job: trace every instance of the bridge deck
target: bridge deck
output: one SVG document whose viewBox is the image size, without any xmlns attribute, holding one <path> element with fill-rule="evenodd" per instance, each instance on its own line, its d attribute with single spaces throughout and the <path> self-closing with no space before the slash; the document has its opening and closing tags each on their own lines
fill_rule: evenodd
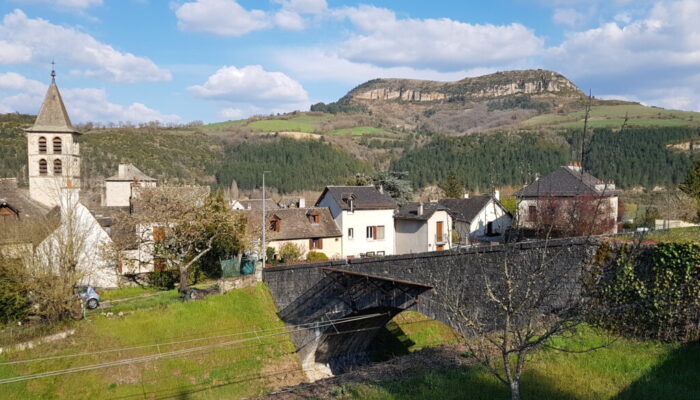
<svg viewBox="0 0 700 400">
<path fill-rule="evenodd" d="M 356 272 L 346 270 L 327 267 L 321 267 L 321 270 L 329 272 L 342 274 L 346 275 L 350 275 L 356 277 L 363 277 L 368 279 L 377 280 L 405 285 L 419 287 L 427 289 L 432 289 L 432 286 L 427 285 L 420 283 L 397 279 L 389 278 L 388 277 L 375 275 Z"/>
</svg>

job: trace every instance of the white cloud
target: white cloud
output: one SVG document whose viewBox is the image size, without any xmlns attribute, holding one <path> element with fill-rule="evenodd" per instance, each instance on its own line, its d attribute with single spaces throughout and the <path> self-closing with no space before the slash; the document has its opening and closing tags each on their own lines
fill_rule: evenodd
<svg viewBox="0 0 700 400">
<path fill-rule="evenodd" d="M 103 0 L 21 0 L 22 3 L 44 3 L 58 8 L 81 9 L 86 9 L 92 6 L 98 6 L 103 4 Z"/>
<path fill-rule="evenodd" d="M 700 2 L 693 0 L 659 2 L 644 17 L 624 23 L 625 18 L 616 18 L 617 22 L 607 22 L 596 28 L 570 34 L 561 45 L 547 50 L 544 57 L 547 65 L 577 79 L 604 88 L 605 93 L 621 93 L 641 99 L 646 103 L 669 107 L 699 109 L 700 95 L 687 88 L 697 88 L 700 83 L 700 26 L 697 22 L 700 15 Z"/>
<path fill-rule="evenodd" d="M 553 20 L 555 23 L 562 24 L 570 26 L 576 26 L 580 24 L 585 21 L 585 16 L 581 13 L 574 9 L 568 8 L 556 8 L 553 15 Z"/>
<path fill-rule="evenodd" d="M 281 10 L 275 14 L 275 24 L 280 27 L 284 29 L 293 30 L 301 30 L 305 28 L 305 24 L 303 19 L 300 14 L 290 11 L 285 10 Z"/>
<path fill-rule="evenodd" d="M 296 13 L 303 14 L 320 14 L 328 10 L 328 8 L 326 0 L 274 0 L 274 2 L 282 5 L 282 8 Z"/>
<path fill-rule="evenodd" d="M 4 40 L 0 40 L 0 64 L 15 63 L 25 63 L 30 61 L 32 56 L 32 52 L 30 48 L 21 44 L 13 43 L 8 42 Z"/>
<path fill-rule="evenodd" d="M 347 18 L 360 32 L 353 35 L 341 45 L 341 54 L 350 61 L 365 63 L 386 67 L 409 66 L 416 68 L 427 68 L 443 71 L 453 71 L 480 66 L 481 67 L 503 65 L 537 55 L 543 47 L 543 40 L 535 35 L 532 30 L 520 24 L 514 23 L 509 25 L 471 24 L 445 18 L 441 19 L 398 19 L 393 11 L 372 6 L 360 6 L 356 8 L 342 8 L 334 12 L 335 16 Z"/>
<path fill-rule="evenodd" d="M 189 87 L 188 90 L 197 97 L 216 101 L 224 106 L 219 114 L 228 118 L 238 118 L 245 116 L 307 109 L 310 103 L 307 93 L 299 82 L 280 72 L 268 72 L 258 65 L 253 65 L 239 68 L 232 66 L 224 66 L 210 76 L 204 84 Z"/>
<path fill-rule="evenodd" d="M 233 66 L 223 67 L 210 76 L 203 85 L 196 85 L 189 88 L 190 92 L 194 95 L 201 98 L 237 102 L 251 102 L 260 101 L 276 103 L 290 103 L 308 101 L 308 95 L 299 83 L 281 72 L 267 72 L 259 65 L 251 65 L 239 69 Z"/>
<path fill-rule="evenodd" d="M 85 68 L 84 73 L 88 76 L 106 79 L 117 82 L 158 81 L 164 81 L 172 79 L 171 73 L 167 70 L 160 68 L 149 59 L 118 51 L 111 46 L 100 42 L 89 35 L 72 29 L 53 24 L 41 18 L 30 19 L 20 9 L 5 15 L 0 25 L 0 36 L 3 40 L 0 44 L 0 49 L 4 46 L 14 50 L 0 57 L 0 61 L 6 63 L 47 62 L 54 58 L 59 61 L 59 65 L 77 65 Z"/>
<path fill-rule="evenodd" d="M 240 36 L 253 31 L 270 27 L 271 23 L 270 18 L 264 11 L 258 10 L 247 11 L 234 0 L 199 0 L 183 4 L 176 11 L 179 29 L 187 31 L 211 33 L 224 36 Z"/>
<path fill-rule="evenodd" d="M 109 102 L 106 91 L 102 89 L 86 88 L 69 88 L 60 90 L 72 122 L 109 122 L 128 121 L 133 123 L 148 122 L 156 120 L 164 122 L 178 122 L 180 117 L 173 114 L 163 114 L 138 102 L 125 106 Z M 18 73 L 10 72 L 0 74 L 0 112 L 4 113 L 13 112 L 19 112 L 33 114 L 37 113 L 40 107 L 47 89 L 47 85 L 35 80 L 29 79 Z"/>
<path fill-rule="evenodd" d="M 453 81 L 472 76 L 477 76 L 495 72 L 496 68 L 480 67 L 458 71 L 442 72 L 429 69 L 412 68 L 408 66 L 388 67 L 381 67 L 366 63 L 360 63 L 349 61 L 333 51 L 326 51 L 319 49 L 300 48 L 302 49 L 290 49 L 276 52 L 275 59 L 285 70 L 289 71 L 300 79 L 312 81 L 331 81 L 357 85 L 368 80 L 378 78 L 392 78 L 423 79 L 445 81 Z"/>
</svg>

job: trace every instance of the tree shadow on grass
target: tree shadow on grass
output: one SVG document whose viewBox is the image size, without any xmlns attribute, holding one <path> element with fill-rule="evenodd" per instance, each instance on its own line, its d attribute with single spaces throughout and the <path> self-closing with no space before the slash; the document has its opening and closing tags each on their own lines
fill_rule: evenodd
<svg viewBox="0 0 700 400">
<path fill-rule="evenodd" d="M 615 396 L 613 400 L 627 400 L 636 399 L 693 400 L 700 399 L 700 341 L 680 346 L 669 354 L 665 360 Z"/>
<path fill-rule="evenodd" d="M 395 321 L 390 321 L 381 328 L 367 349 L 367 353 L 370 361 L 375 362 L 379 362 L 388 360 L 394 357 L 401 356 L 409 354 L 411 346 L 415 344 Z"/>
</svg>

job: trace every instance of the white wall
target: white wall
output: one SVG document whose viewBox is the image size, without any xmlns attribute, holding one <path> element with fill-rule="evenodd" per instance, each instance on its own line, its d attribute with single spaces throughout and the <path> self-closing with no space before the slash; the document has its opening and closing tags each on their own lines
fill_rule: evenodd
<svg viewBox="0 0 700 400">
<path fill-rule="evenodd" d="M 512 223 L 512 219 L 510 215 L 492 199 L 487 204 L 472 221 L 470 227 L 470 237 L 477 238 L 487 236 L 487 228 L 488 222 L 493 222 L 493 234 L 503 235 Z"/>
<path fill-rule="evenodd" d="M 395 254 L 395 248 L 394 209 L 384 209 L 382 210 L 368 210 L 342 211 L 339 219 L 339 223 L 343 236 L 342 245 L 344 257 L 350 256 L 359 257 L 361 253 L 374 252 L 384 252 L 384 255 L 391 255 Z M 378 240 L 368 239 L 366 236 L 366 228 L 369 226 L 384 226 L 385 235 L 384 239 Z M 354 239 L 349 239 L 348 234 L 348 228 L 353 228 L 354 232 Z"/>
<path fill-rule="evenodd" d="M 132 181 L 105 181 L 105 197 L 103 206 L 110 207 L 128 207 L 130 204 L 130 199 L 132 195 Z M 138 182 L 138 187 L 156 187 L 156 182 Z"/>
<path fill-rule="evenodd" d="M 446 250 L 451 248 L 451 241 L 452 219 L 447 211 L 440 211 L 434 212 L 428 221 L 428 245 L 426 251 L 436 251 L 438 244 L 442 244 Z M 437 222 L 443 221 L 443 242 L 437 243 Z"/>
<path fill-rule="evenodd" d="M 396 238 L 396 244 L 395 246 L 396 254 L 402 254 L 423 252 L 428 251 L 428 227 L 426 221 L 417 220 L 397 219 L 395 220 Z"/>
</svg>

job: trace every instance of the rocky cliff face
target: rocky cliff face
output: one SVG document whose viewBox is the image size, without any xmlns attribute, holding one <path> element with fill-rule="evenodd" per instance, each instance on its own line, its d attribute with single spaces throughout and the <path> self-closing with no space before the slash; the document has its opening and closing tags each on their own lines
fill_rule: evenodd
<svg viewBox="0 0 700 400">
<path fill-rule="evenodd" d="M 574 97 L 585 96 L 582 92 L 570 81 L 562 75 L 552 71 L 540 70 L 525 70 L 504 72 L 473 78 L 468 78 L 455 82 L 444 82 L 398 79 L 380 79 L 368 82 L 357 87 L 346 96 L 348 100 L 369 101 L 390 101 L 397 100 L 412 102 L 486 100 L 515 95 L 531 95 L 554 94 L 561 96 Z"/>
</svg>

